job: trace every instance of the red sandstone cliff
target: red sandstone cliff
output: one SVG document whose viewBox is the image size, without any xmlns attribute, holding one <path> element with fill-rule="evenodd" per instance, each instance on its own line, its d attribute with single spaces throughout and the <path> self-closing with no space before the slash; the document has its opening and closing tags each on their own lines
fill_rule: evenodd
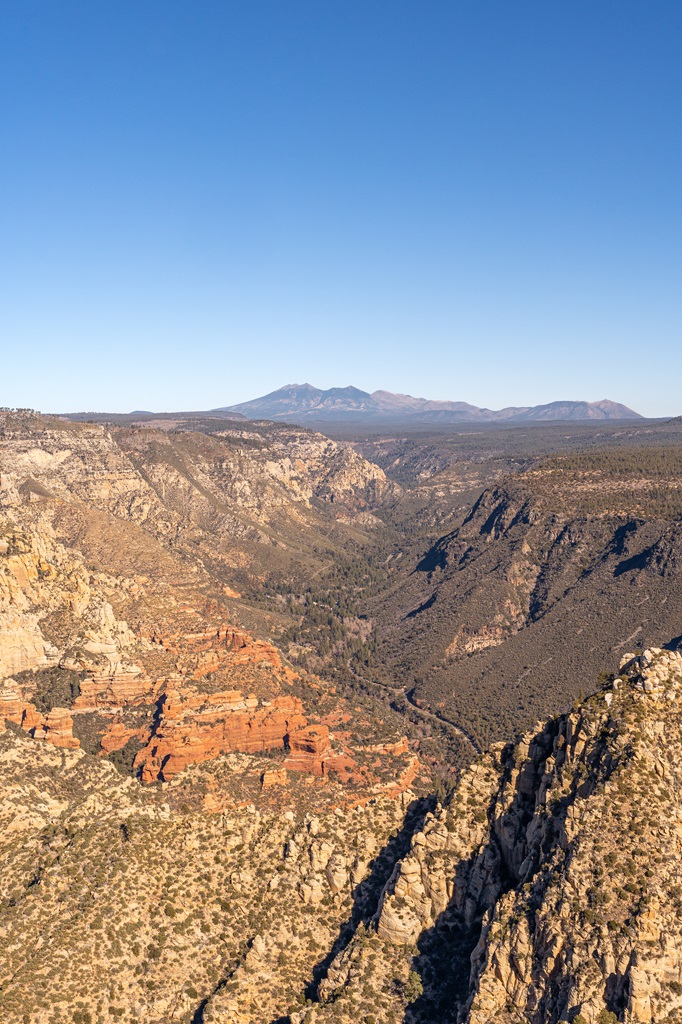
<svg viewBox="0 0 682 1024">
<path fill-rule="evenodd" d="M 271 702 L 260 703 L 256 697 L 243 698 L 239 691 L 229 691 L 208 696 L 188 688 L 184 690 L 168 690 L 160 700 L 158 720 L 148 744 L 136 757 L 134 766 L 141 769 L 141 778 L 145 783 L 156 780 L 167 781 L 191 764 L 211 759 L 230 751 L 256 753 L 285 747 L 291 734 L 307 724 L 301 701 L 293 696 L 278 696 Z"/>
</svg>

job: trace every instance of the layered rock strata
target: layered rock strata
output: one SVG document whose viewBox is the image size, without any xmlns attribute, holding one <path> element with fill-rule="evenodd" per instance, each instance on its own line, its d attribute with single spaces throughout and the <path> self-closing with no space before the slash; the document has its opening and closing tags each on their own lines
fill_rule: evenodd
<svg viewBox="0 0 682 1024">
<path fill-rule="evenodd" d="M 614 1021 L 642 1024 L 675 1020 L 682 1011 L 682 933 L 678 876 L 682 861 L 682 810 L 679 805 L 682 777 L 678 753 L 682 735 L 682 654 L 653 649 L 623 659 L 620 676 L 582 705 L 526 735 L 516 746 L 497 747 L 466 772 L 449 802 L 427 817 L 385 888 L 375 923 L 378 942 L 370 967 L 358 938 L 332 963 L 319 990 L 320 1001 L 311 1020 L 348 1022 L 372 970 L 373 985 L 382 993 L 382 1004 L 372 1012 L 376 1021 L 451 1022 L 455 1024 L 552 1024 L 572 1020 L 594 1024 Z M 403 977 L 402 988 L 389 980 Z"/>
<path fill-rule="evenodd" d="M 295 697 L 286 695 L 275 698 L 262 707 L 255 696 L 244 698 L 239 691 L 214 694 L 209 697 L 167 689 L 160 701 L 158 716 L 149 744 L 136 756 L 135 767 L 140 770 L 142 781 L 168 781 L 191 764 L 214 758 L 228 751 L 255 753 L 284 748 L 293 733 L 307 724 L 301 701 Z"/>
</svg>

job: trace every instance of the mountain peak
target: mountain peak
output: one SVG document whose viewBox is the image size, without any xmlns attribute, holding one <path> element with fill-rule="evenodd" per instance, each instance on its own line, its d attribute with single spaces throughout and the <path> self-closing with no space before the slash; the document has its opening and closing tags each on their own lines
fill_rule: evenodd
<svg viewBox="0 0 682 1024">
<path fill-rule="evenodd" d="M 323 390 L 307 383 L 287 385 L 262 397 L 224 409 L 241 414 L 251 419 L 269 419 L 296 422 L 324 421 L 329 419 L 353 421 L 358 420 L 395 420 L 427 423 L 557 421 L 563 420 L 578 421 L 638 419 L 640 415 L 622 404 L 606 399 L 595 402 L 577 400 L 553 402 L 533 407 L 510 407 L 497 411 L 478 407 L 462 401 L 433 400 L 379 390 L 369 393 L 351 385 Z"/>
</svg>

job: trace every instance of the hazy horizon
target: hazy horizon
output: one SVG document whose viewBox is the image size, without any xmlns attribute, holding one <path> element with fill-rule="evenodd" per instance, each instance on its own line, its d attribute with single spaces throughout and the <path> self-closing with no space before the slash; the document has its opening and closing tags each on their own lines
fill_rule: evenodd
<svg viewBox="0 0 682 1024">
<path fill-rule="evenodd" d="M 133 413 L 150 414 L 159 414 L 179 412 L 208 412 L 232 408 L 276 393 L 287 388 L 302 387 L 309 386 L 323 392 L 331 388 L 342 389 L 353 388 L 371 396 L 377 393 L 388 393 L 401 397 L 434 402 L 463 403 L 474 406 L 466 396 L 428 395 L 419 395 L 406 392 L 390 392 L 385 388 L 376 388 L 371 391 L 356 384 L 333 384 L 328 388 L 321 388 L 307 379 L 300 382 L 290 382 L 268 392 L 260 392 L 238 402 L 224 403 L 206 407 L 192 406 L 187 404 L 164 408 L 152 408 L 143 404 L 134 408 L 88 408 L 84 406 L 69 408 L 40 408 L 33 406 L 27 406 L 40 414 L 68 415 L 92 412 L 97 414 L 108 413 L 119 415 L 125 415 Z M 560 396 L 533 403 L 534 407 L 559 403 L 570 403 L 585 402 L 589 404 L 608 401 L 624 405 L 645 418 L 659 418 L 664 419 L 679 415 L 673 412 L 660 414 L 656 416 L 648 416 L 635 407 L 629 406 L 616 397 L 606 395 L 599 398 L 581 395 L 570 397 Z M 484 404 L 476 408 L 498 411 L 509 408 L 520 408 L 533 407 L 517 402 L 511 402 L 506 405 L 497 407 Z"/>
<path fill-rule="evenodd" d="M 150 408 L 144 405 L 134 409 L 88 409 L 84 408 L 35 410 L 42 413 L 62 415 L 91 412 L 99 414 L 108 413 L 123 415 L 134 413 L 149 414 L 161 414 L 179 412 L 208 412 L 232 408 L 279 392 L 287 388 L 295 388 L 309 386 L 323 392 L 330 389 L 320 388 L 309 380 L 300 382 L 290 382 L 272 391 L 252 396 L 243 403 L 226 403 L 202 409 L 186 405 L 173 408 Z M 621 404 L 618 399 L 607 396 L 596 398 L 582 396 L 564 397 L 550 398 L 546 401 L 534 403 L 538 406 L 550 405 L 556 403 L 586 402 L 590 404 L 606 401 L 610 401 Z M 453 403 L 459 402 L 474 405 L 464 397 L 456 397 L 411 394 L 404 392 L 389 392 L 398 397 L 410 398 L 434 402 Z M 354 384 L 331 385 L 332 388 L 343 390 L 353 388 L 371 396 L 377 393 L 389 393 L 384 387 L 371 391 Z M 519 403 L 511 403 L 498 409 L 484 405 L 477 408 L 497 411 L 508 408 L 527 408 Z M 670 414 L 652 418 L 667 418 L 676 414 Z M 639 409 L 628 407 L 633 411 L 639 413 Z M 393 414 L 387 413 L 387 417 Z"/>
</svg>

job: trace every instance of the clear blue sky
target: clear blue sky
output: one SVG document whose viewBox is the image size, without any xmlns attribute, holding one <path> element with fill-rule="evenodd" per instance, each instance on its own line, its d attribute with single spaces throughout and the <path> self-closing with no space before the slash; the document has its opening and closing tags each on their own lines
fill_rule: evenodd
<svg viewBox="0 0 682 1024">
<path fill-rule="evenodd" d="M 58 411 L 205 408 L 246 400 L 290 382 L 381 388 L 496 407 L 572 398 L 620 400 L 651 416 L 682 413 L 682 3 L 678 0 L 245 0 L 7 0 L 0 15 L 0 403 Z"/>
</svg>

